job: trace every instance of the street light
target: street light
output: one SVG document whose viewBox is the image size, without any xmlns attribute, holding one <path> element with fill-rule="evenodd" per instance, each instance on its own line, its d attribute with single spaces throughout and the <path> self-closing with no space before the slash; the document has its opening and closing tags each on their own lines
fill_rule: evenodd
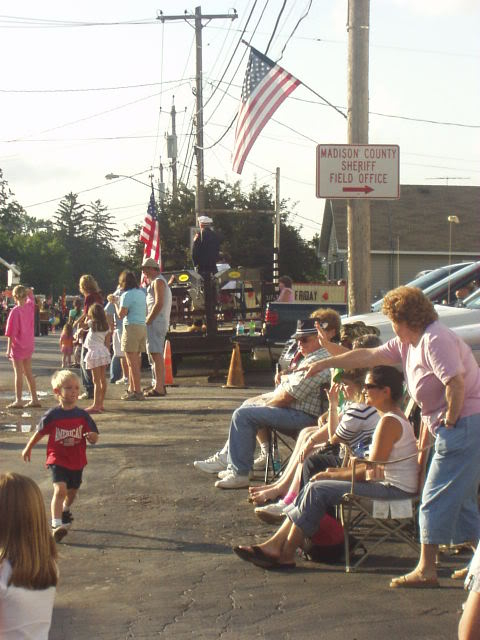
<svg viewBox="0 0 480 640">
<path fill-rule="evenodd" d="M 107 180 L 120 179 L 118 178 L 130 179 L 135 181 L 147 187 L 151 187 L 151 185 L 141 181 L 134 177 L 120 174 L 119 174 L 110 173 L 105 175 L 105 179 Z"/>
<path fill-rule="evenodd" d="M 452 249 L 452 228 L 453 224 L 459 224 L 460 222 L 458 216 L 454 215 L 450 215 L 446 218 L 449 224 L 449 260 L 448 264 L 449 268 L 449 276 L 450 274 L 451 259 Z M 447 304 L 451 303 L 450 302 L 450 277 L 448 283 Z"/>
</svg>

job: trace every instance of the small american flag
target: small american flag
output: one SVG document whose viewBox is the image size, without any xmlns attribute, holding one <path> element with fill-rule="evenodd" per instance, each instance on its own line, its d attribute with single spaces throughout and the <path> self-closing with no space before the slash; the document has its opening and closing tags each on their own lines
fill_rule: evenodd
<svg viewBox="0 0 480 640">
<path fill-rule="evenodd" d="M 157 206 L 155 200 L 153 186 L 147 211 L 140 234 L 140 240 L 144 245 L 144 259 L 150 257 L 154 258 L 159 264 L 161 259 L 161 251 L 159 229 Z"/>
<path fill-rule="evenodd" d="M 241 174 L 245 160 L 256 139 L 265 125 L 279 106 L 300 83 L 296 78 L 257 50 L 251 47 L 250 55 L 242 90 L 241 102 L 237 120 L 233 158 L 233 171 Z"/>
</svg>

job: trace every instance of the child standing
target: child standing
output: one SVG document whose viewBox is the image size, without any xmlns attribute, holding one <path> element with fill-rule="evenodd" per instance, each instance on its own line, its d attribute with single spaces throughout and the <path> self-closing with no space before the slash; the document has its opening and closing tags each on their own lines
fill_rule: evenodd
<svg viewBox="0 0 480 640">
<path fill-rule="evenodd" d="M 86 439 L 94 445 L 98 439 L 98 430 L 95 423 L 88 413 L 76 406 L 80 390 L 80 382 L 75 373 L 65 370 L 59 370 L 52 377 L 51 384 L 60 406 L 49 410 L 43 417 L 37 427 L 37 431 L 31 438 L 21 454 L 25 461 L 31 461 L 31 450 L 44 436 L 48 435 L 46 464 L 52 471 L 54 491 L 51 503 L 52 526 L 54 539 L 58 542 L 68 533 L 68 527 L 73 519 L 70 509 L 82 481 L 83 470 L 87 463 L 86 450 Z"/>
<path fill-rule="evenodd" d="M 43 498 L 40 489 L 32 479 L 19 474 L 8 472 L 0 475 L 0 638 L 7 640 L 26 638 L 47 639 L 50 626 L 58 576 L 56 561 L 57 551 L 48 526 Z"/>
<path fill-rule="evenodd" d="M 106 392 L 106 374 L 105 370 L 111 359 L 110 354 L 110 329 L 103 306 L 99 303 L 95 303 L 90 306 L 87 314 L 89 330 L 84 343 L 85 348 L 88 350 L 85 357 L 85 365 L 87 370 L 91 370 L 94 386 L 94 393 L 93 404 L 85 409 L 89 413 L 100 413 L 104 411 L 104 400 Z"/>
<path fill-rule="evenodd" d="M 5 336 L 7 336 L 7 348 L 6 355 L 12 362 L 15 380 L 15 401 L 6 406 L 11 409 L 23 408 L 22 396 L 23 388 L 23 374 L 26 378 L 32 399 L 27 403 L 26 407 L 41 407 L 37 396 L 35 379 L 32 372 L 31 363 L 34 347 L 34 326 L 35 302 L 32 290 L 18 284 L 13 290 L 13 295 L 16 305 L 11 311 L 8 317 L 5 330 Z"/>
<path fill-rule="evenodd" d="M 61 336 L 59 342 L 61 350 L 62 356 L 62 368 L 66 368 L 71 366 L 71 359 L 73 352 L 73 325 L 68 322 L 63 327 Z"/>
</svg>

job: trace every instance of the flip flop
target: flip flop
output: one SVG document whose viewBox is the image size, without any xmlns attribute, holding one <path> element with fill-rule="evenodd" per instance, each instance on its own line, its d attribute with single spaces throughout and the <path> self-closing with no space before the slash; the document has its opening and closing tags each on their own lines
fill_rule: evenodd
<svg viewBox="0 0 480 640">
<path fill-rule="evenodd" d="M 439 588 L 440 586 L 438 579 L 434 578 L 423 578 L 409 579 L 408 581 L 406 576 L 402 576 L 397 578 L 392 579 L 390 583 L 390 588 L 418 589 Z"/>
<path fill-rule="evenodd" d="M 34 408 L 41 408 L 41 403 L 37 401 L 38 402 L 29 401 L 25 406 L 25 407 Z"/>
<path fill-rule="evenodd" d="M 450 577 L 454 580 L 464 580 L 466 576 L 468 573 L 469 568 L 468 567 L 464 567 L 453 572 Z"/>
<path fill-rule="evenodd" d="M 144 392 L 144 396 L 147 397 L 162 397 L 166 396 L 166 391 L 163 393 L 161 393 L 154 389 L 150 389 L 150 390 Z"/>
<path fill-rule="evenodd" d="M 239 546 L 233 547 L 233 550 L 236 555 L 243 560 L 251 563 L 260 568 L 267 569 L 271 569 L 286 570 L 295 568 L 295 563 L 282 563 L 264 553 L 260 547 L 255 545 L 251 546 Z"/>
<path fill-rule="evenodd" d="M 7 405 L 6 406 L 7 409 L 17 409 L 24 408 L 24 406 L 28 406 L 29 405 L 24 405 L 20 403 L 14 402 L 11 403 Z"/>
</svg>

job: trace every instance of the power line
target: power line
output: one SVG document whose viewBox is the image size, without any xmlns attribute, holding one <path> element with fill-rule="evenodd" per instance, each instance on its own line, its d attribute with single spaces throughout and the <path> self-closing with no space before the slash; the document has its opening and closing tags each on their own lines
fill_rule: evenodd
<svg viewBox="0 0 480 640">
<path fill-rule="evenodd" d="M 312 4 L 313 0 L 309 0 L 309 3 L 307 8 L 305 12 L 300 18 L 291 32 L 284 45 L 281 51 L 280 57 L 277 61 L 277 63 L 282 59 L 283 55 L 284 52 L 287 46 L 297 29 L 301 23 L 308 15 L 310 11 Z"/>
<path fill-rule="evenodd" d="M 287 0 L 283 0 L 283 3 L 278 14 L 274 27 L 273 31 L 271 35 L 265 51 L 264 54 L 267 55 L 271 44 L 274 37 L 280 20 L 286 5 Z"/>
<path fill-rule="evenodd" d="M 146 83 L 130 85 L 126 85 L 103 87 L 74 88 L 50 89 L 0 89 L 0 93 L 62 93 L 106 91 L 139 88 L 154 86 L 158 86 L 162 84 L 162 82 L 152 82 L 153 83 Z M 192 80 L 195 78 L 186 78 L 182 77 L 181 79 L 176 79 L 163 82 L 163 84 L 172 84 L 186 80 Z"/>
</svg>

